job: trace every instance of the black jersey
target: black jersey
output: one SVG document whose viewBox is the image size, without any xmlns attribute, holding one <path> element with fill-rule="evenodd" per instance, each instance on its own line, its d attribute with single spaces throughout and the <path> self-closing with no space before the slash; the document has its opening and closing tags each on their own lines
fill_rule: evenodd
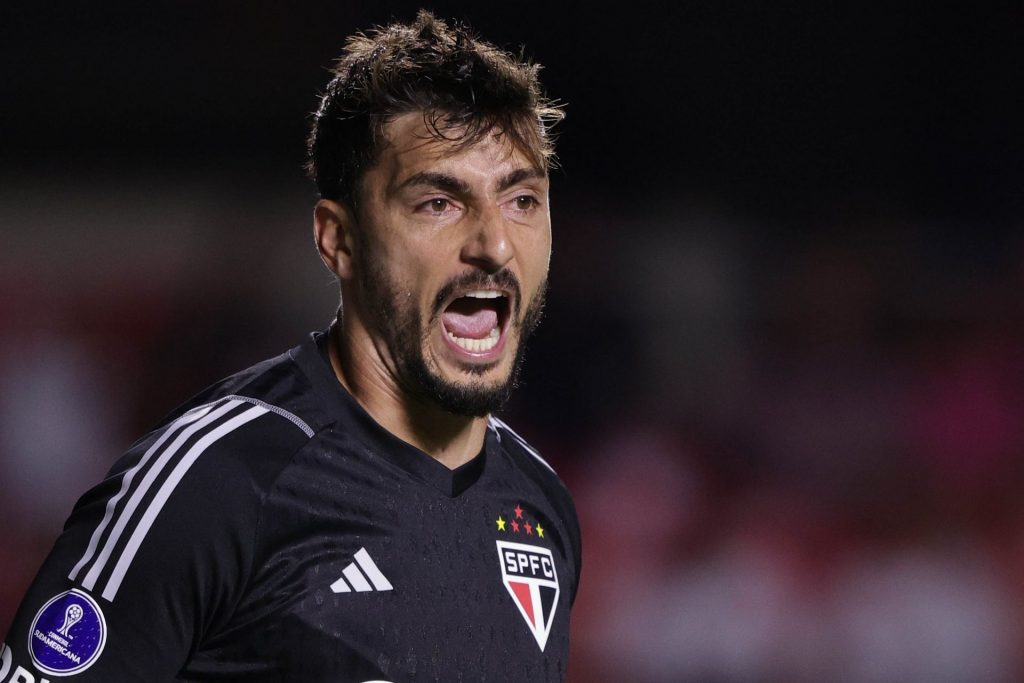
<svg viewBox="0 0 1024 683">
<path fill-rule="evenodd" d="M 0 682 L 25 683 L 68 677 L 74 681 L 301 681 L 337 683 L 375 681 L 561 681 L 566 677 L 570 607 L 577 591 L 580 567 L 579 528 L 571 498 L 552 470 L 527 444 L 500 421 L 491 418 L 481 454 L 453 471 L 379 426 L 338 383 L 326 357 L 326 335 L 318 332 L 305 344 L 217 384 L 171 415 L 160 427 L 134 444 L 105 480 L 81 497 L 23 602 L 0 652 Z"/>
</svg>

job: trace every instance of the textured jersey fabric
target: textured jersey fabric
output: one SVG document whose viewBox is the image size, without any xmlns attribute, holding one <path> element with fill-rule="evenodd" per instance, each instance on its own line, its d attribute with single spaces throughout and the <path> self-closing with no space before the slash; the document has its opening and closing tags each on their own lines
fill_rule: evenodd
<svg viewBox="0 0 1024 683">
<path fill-rule="evenodd" d="M 572 500 L 552 469 L 509 428 L 492 417 L 480 455 L 453 471 L 380 427 L 338 383 L 325 356 L 326 333 L 316 333 L 303 345 L 218 383 L 189 402 L 128 450 L 106 478 L 78 501 L 51 553 L 28 592 L 0 651 L 0 681 L 25 682 L 58 679 L 77 681 L 319 681 L 337 683 L 375 681 L 562 681 L 566 675 L 570 610 L 580 578 L 580 534 Z"/>
</svg>

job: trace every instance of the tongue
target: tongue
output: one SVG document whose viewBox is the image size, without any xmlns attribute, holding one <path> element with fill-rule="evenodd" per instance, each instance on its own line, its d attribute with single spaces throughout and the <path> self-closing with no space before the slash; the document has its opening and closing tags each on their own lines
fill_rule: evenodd
<svg viewBox="0 0 1024 683">
<path fill-rule="evenodd" d="M 462 312 L 449 309 L 442 314 L 443 325 L 447 331 L 461 338 L 483 339 L 498 325 L 498 315 L 495 310 L 484 308 L 471 312 Z"/>
</svg>

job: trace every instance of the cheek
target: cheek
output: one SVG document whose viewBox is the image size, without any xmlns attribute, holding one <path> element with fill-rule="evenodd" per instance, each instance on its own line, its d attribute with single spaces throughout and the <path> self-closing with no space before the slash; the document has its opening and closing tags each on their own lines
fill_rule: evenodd
<svg viewBox="0 0 1024 683">
<path fill-rule="evenodd" d="M 417 308 L 425 321 L 431 315 L 437 293 L 446 282 L 448 273 L 444 268 L 444 262 L 439 254 L 434 254 L 426 247 L 430 245 L 423 245 L 423 249 L 396 250 L 392 253 L 389 268 L 390 273 L 404 306 Z"/>
<path fill-rule="evenodd" d="M 418 256 L 417 245 L 394 231 L 383 231 L 373 242 L 371 258 L 375 260 L 381 269 L 387 272 L 389 281 L 396 285 L 401 286 L 403 293 L 408 291 L 409 285 L 418 281 L 422 276 L 422 264 Z"/>
<path fill-rule="evenodd" d="M 522 261 L 521 265 L 523 273 L 530 281 L 530 286 L 534 286 L 546 278 L 550 264 L 551 252 L 551 234 L 549 229 L 537 233 L 533 238 L 525 242 L 520 257 Z"/>
</svg>

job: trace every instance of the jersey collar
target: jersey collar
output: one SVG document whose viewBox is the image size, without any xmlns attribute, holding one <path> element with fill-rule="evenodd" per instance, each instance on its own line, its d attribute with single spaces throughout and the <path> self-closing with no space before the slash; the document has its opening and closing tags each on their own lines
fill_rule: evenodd
<svg viewBox="0 0 1024 683">
<path fill-rule="evenodd" d="M 335 419 L 335 427 L 348 431 L 368 446 L 373 454 L 404 470 L 414 478 L 436 489 L 446 496 L 453 497 L 460 495 L 477 481 L 484 472 L 488 451 L 500 447 L 492 429 L 486 431 L 484 447 L 478 455 L 468 462 L 452 470 L 421 450 L 392 434 L 373 419 L 337 379 L 330 365 L 327 343 L 328 332 L 313 332 L 309 341 L 293 350 L 292 356 L 310 379 L 324 407 Z"/>
</svg>

